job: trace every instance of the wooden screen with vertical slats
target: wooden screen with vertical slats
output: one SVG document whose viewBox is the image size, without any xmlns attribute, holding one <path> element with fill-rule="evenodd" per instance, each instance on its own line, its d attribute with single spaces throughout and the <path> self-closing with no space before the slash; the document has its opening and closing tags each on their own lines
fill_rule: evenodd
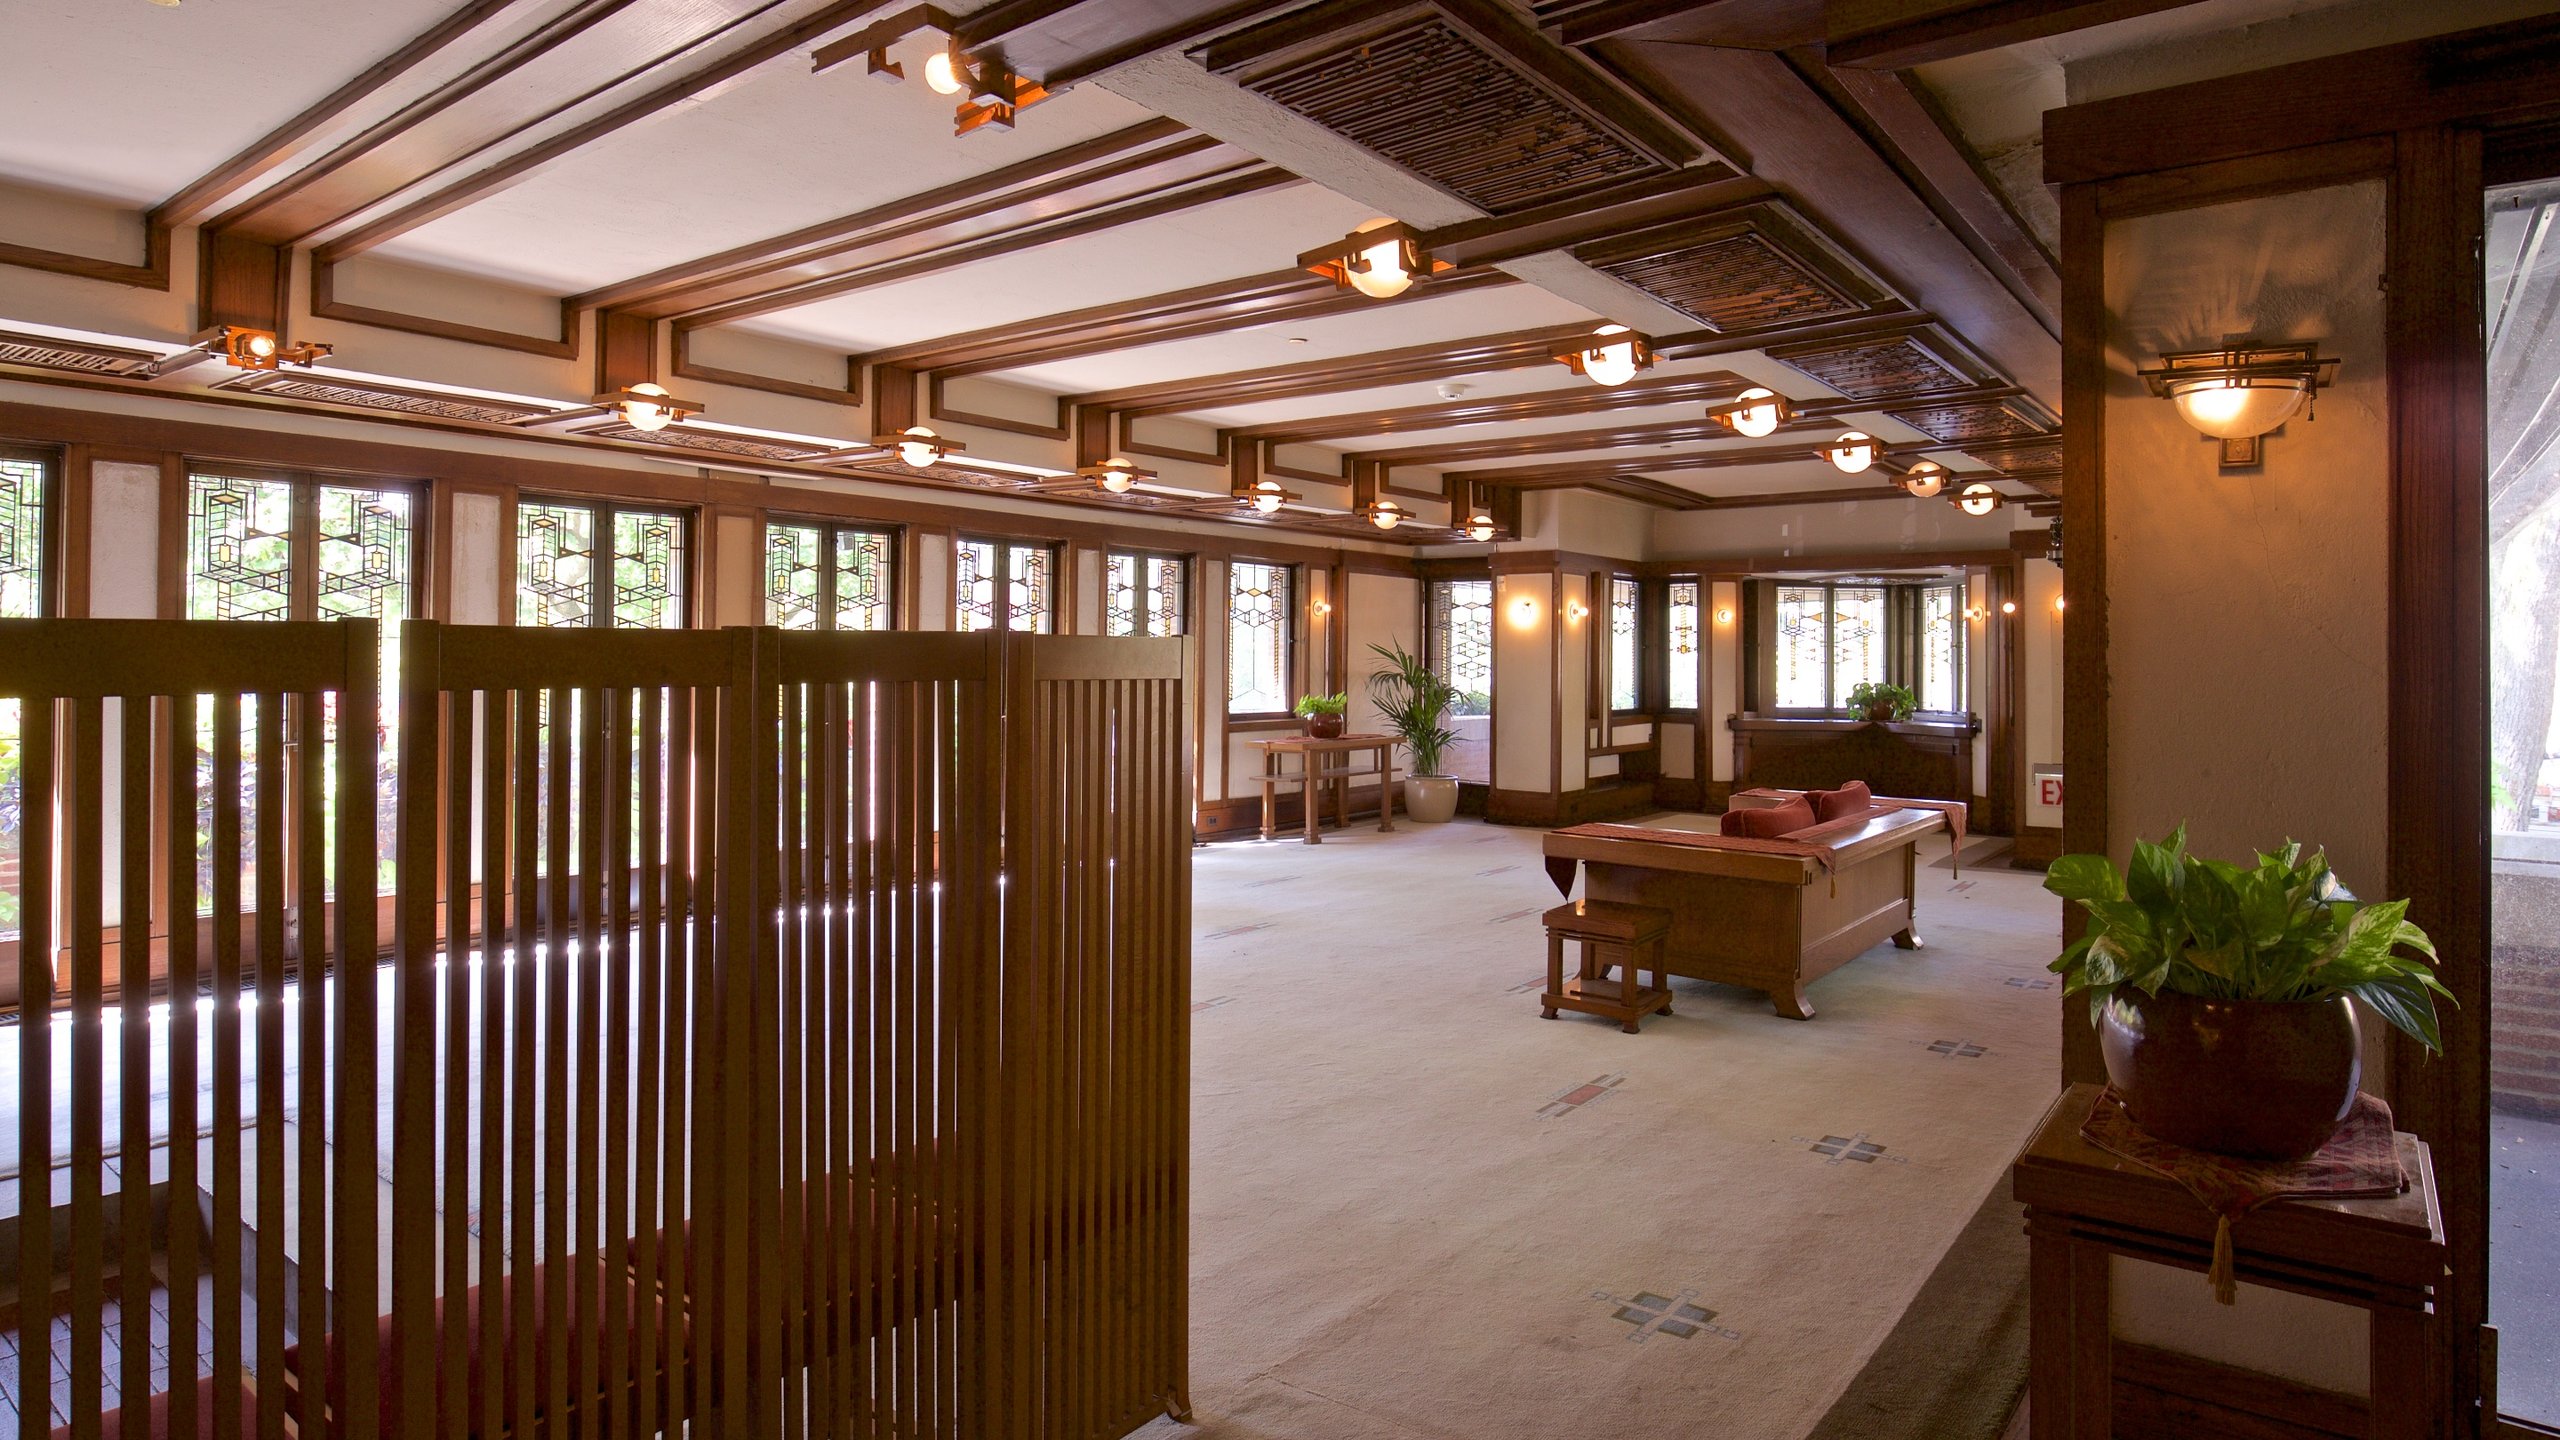
<svg viewBox="0 0 2560 1440">
<path fill-rule="evenodd" d="M 0 716 L 17 748 L 19 992 L 16 1056 L 15 1320 L 21 1436 L 49 1436 L 58 1411 L 75 1438 L 141 1432 L 144 1411 L 165 1406 L 166 1433 L 231 1437 L 322 1433 L 321 1396 L 292 1386 L 287 1356 L 298 1346 L 330 1344 L 371 1372 L 378 1301 L 376 812 L 378 629 L 372 622 L 254 623 L 51 620 L 0 622 Z"/>
<path fill-rule="evenodd" d="M 375 936 L 375 727 L 329 719 L 376 713 L 374 626 L 44 620 L 0 627 L 0 705 L 17 702 L 25 797 L 19 1050 L 21 1335 L 67 1316 L 65 1415 L 89 1437 L 114 1398 L 166 1407 L 174 1434 L 433 1437 L 685 1435 L 1109 1440 L 1185 1403 L 1190 781 L 1182 642 L 997 635 L 570 632 L 412 622 L 402 636 L 393 935 Z M 107 1127 L 125 1156 L 165 1154 L 167 1188 L 148 1225 L 121 1224 Z M 157 1306 L 174 1370 L 155 1374 L 149 1343 L 105 1357 L 100 1320 Z M 304 935 L 326 932 L 326 1005 L 302 1005 Z M 22 1394 L 46 1395 L 52 1346 L 22 1343 Z M 114 1007 L 161 984 L 196 1004 Z M 53 1198 L 23 1178 L 63 1174 Z M 39 1403 L 21 1433 L 50 1433 Z"/>
</svg>

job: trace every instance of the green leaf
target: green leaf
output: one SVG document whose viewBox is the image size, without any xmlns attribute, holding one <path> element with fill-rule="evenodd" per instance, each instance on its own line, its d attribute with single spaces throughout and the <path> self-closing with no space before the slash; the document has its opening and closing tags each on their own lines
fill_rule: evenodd
<svg viewBox="0 0 2560 1440">
<path fill-rule="evenodd" d="M 2111 861 L 2103 855 L 2081 854 L 2060 857 L 2048 867 L 2044 888 L 2062 898 L 2087 905 L 2099 901 L 2124 899 L 2125 889 Z"/>
<path fill-rule="evenodd" d="M 2389 1023 L 2426 1046 L 2432 1052 L 2442 1052 L 2436 1012 L 2427 986 L 2415 975 L 2401 974 L 2381 977 L 2341 988 Z"/>
<path fill-rule="evenodd" d="M 2172 846 L 2136 842 L 2125 881 L 2125 894 L 2159 920 L 2174 915 L 2180 903 L 2185 881 L 2185 866 L 2182 858 Z M 2183 827 L 2176 842 L 2182 845 Z"/>
</svg>

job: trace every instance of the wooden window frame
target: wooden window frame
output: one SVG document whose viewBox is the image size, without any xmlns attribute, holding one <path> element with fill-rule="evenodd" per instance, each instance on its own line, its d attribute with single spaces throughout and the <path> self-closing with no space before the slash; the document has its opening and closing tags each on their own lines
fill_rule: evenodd
<svg viewBox="0 0 2560 1440">
<path fill-rule="evenodd" d="M 617 499 L 557 495 L 539 491 L 519 493 L 514 509 L 515 529 L 508 539 L 510 574 L 521 566 L 524 508 L 529 505 L 587 510 L 595 518 L 591 537 L 601 537 L 608 556 L 597 599 L 590 603 L 588 619 L 583 627 L 525 627 L 530 628 L 640 628 L 615 626 L 611 618 L 614 612 L 611 541 L 612 521 L 622 515 L 649 515 L 677 520 L 683 526 L 685 592 L 680 606 L 685 622 L 677 627 L 646 627 L 685 630 L 699 628 L 706 601 L 700 584 L 703 568 L 698 511 L 691 507 L 628 502 Z M 511 611 L 508 624 L 522 624 Z"/>
<path fill-rule="evenodd" d="M 1658 625 L 1650 638 L 1641 636 L 1643 659 L 1653 669 L 1656 699 L 1655 712 L 1658 717 L 1693 722 L 1704 705 L 1709 686 L 1702 665 L 1708 650 L 1710 602 L 1710 585 L 1705 576 L 1694 573 L 1675 573 L 1660 579 L 1658 598 L 1644 608 L 1648 616 L 1658 616 Z M 1693 663 L 1699 670 L 1697 703 L 1683 707 L 1672 702 L 1670 680 L 1677 659 L 1672 652 L 1671 594 L 1674 587 L 1685 584 L 1696 590 L 1696 656 Z"/>
<path fill-rule="evenodd" d="M 428 535 L 434 523 L 432 484 L 415 479 L 186 459 L 179 465 L 176 550 L 178 565 L 167 581 L 177 587 L 176 617 L 188 620 L 190 564 L 186 533 L 191 522 L 193 483 L 199 477 L 285 484 L 292 489 L 291 528 L 288 533 L 289 578 L 285 621 L 318 620 L 318 493 L 323 487 L 403 493 L 410 500 L 408 583 L 412 599 L 406 619 L 427 618 L 431 552 Z"/>
<path fill-rule="evenodd" d="M 1238 711 L 1232 708 L 1236 654 L 1233 613 L 1237 569 L 1245 565 L 1280 571 L 1288 588 L 1281 607 L 1284 628 L 1281 640 L 1281 673 L 1284 691 L 1298 687 L 1303 615 L 1307 602 L 1300 564 L 1238 556 L 1228 562 L 1226 590 L 1219 619 L 1224 627 L 1225 674 L 1221 704 L 1226 720 L 1234 723 L 1287 722 L 1296 718 L 1293 706 L 1273 711 Z"/>
<path fill-rule="evenodd" d="M 37 465 L 43 473 L 37 506 L 40 529 L 37 550 L 38 572 L 34 615 L 26 618 L 49 618 L 67 613 L 69 567 L 64 509 L 67 495 L 65 454 L 62 448 L 0 441 L 0 460 L 15 460 Z"/>
<path fill-rule="evenodd" d="M 1198 568 L 1196 557 L 1188 553 L 1111 545 L 1102 550 L 1102 568 L 1101 631 L 1107 637 L 1114 638 L 1110 629 L 1110 571 L 1113 560 L 1124 558 L 1136 560 L 1141 566 L 1150 561 L 1170 562 L 1180 567 L 1181 612 L 1173 636 L 1183 638 L 1191 637 L 1198 608 L 1197 580 Z"/>
<path fill-rule="evenodd" d="M 836 571 L 832 561 L 832 546 L 841 534 L 852 533 L 881 536 L 887 539 L 891 568 L 887 591 L 889 615 L 888 632 L 908 628 L 907 607 L 901 603 L 908 572 L 907 534 L 905 526 L 786 514 L 769 514 L 763 518 L 767 544 L 759 549 L 757 572 L 762 605 L 759 624 L 774 625 L 770 592 L 766 585 L 771 530 L 778 527 L 818 531 L 829 545 L 829 562 L 822 567 L 818 633 L 840 632 L 835 618 L 841 613 L 835 596 Z"/>
<path fill-rule="evenodd" d="M 1008 577 L 1004 583 L 1009 587 L 1010 555 L 1015 550 L 1042 550 L 1049 555 L 1048 630 L 1016 630 L 1012 625 L 1013 612 L 1008 589 L 999 592 L 1003 609 L 995 633 L 1030 633 L 1062 634 L 1063 592 L 1066 548 L 1059 542 L 962 533 L 953 536 L 950 570 L 951 630 L 961 632 L 960 619 L 963 607 L 960 591 L 958 556 L 959 546 L 979 544 L 995 547 L 996 575 Z"/>
</svg>

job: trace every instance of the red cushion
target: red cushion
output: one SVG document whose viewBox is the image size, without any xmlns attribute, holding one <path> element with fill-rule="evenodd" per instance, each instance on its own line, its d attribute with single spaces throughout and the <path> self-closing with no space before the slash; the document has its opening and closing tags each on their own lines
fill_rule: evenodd
<svg viewBox="0 0 2560 1440">
<path fill-rule="evenodd" d="M 1864 781 L 1852 781 L 1837 789 L 1811 792 L 1809 796 L 1817 821 L 1823 823 L 1862 814 L 1873 808 L 1872 791 Z"/>
<path fill-rule="evenodd" d="M 228 1392 L 209 1375 L 198 1382 L 195 1437 L 210 1437 L 216 1434 L 215 1412 L 227 1404 L 237 1411 L 242 1437 L 253 1437 L 258 1433 L 255 1394 L 244 1386 L 233 1386 Z M 172 1393 L 164 1391 L 152 1394 L 142 1408 L 143 1426 L 127 1435 L 124 1425 L 125 1410 L 108 1411 L 101 1417 L 101 1435 L 116 1440 L 179 1440 L 171 1415 Z M 67 1425 L 52 1431 L 53 1440 L 68 1440 L 73 1430 Z"/>
<path fill-rule="evenodd" d="M 1754 808 L 1738 808 L 1727 811 L 1719 822 L 1722 835 L 1766 839 L 1779 838 L 1817 823 L 1813 808 L 1803 798 L 1793 798 L 1775 806 Z"/>
</svg>

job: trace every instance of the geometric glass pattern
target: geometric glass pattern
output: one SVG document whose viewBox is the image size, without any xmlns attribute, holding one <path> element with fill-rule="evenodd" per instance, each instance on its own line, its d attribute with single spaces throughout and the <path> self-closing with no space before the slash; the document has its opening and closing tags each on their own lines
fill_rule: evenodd
<svg viewBox="0 0 2560 1440">
<path fill-rule="evenodd" d="M 688 624 L 689 520 L 682 514 L 602 505 L 523 500 L 518 505 L 517 624 L 531 627 L 570 628 L 603 625 L 616 628 L 679 629 Z M 609 537 L 609 546 L 600 551 L 599 537 Z"/>
<path fill-rule="evenodd" d="M 1187 561 L 1180 557 L 1111 552 L 1106 559 L 1105 633 L 1111 636 L 1157 638 L 1186 634 Z"/>
<path fill-rule="evenodd" d="M 1813 710 L 1829 708 L 1829 648 L 1827 587 L 1781 585 L 1776 592 L 1775 706 L 1783 710 Z"/>
<path fill-rule="evenodd" d="M 1832 586 L 1831 619 L 1831 705 L 1846 707 L 1850 690 L 1860 683 L 1886 679 L 1885 594 L 1883 586 Z"/>
<path fill-rule="evenodd" d="M 1959 584 L 1929 585 L 1921 592 L 1918 707 L 1926 711 L 1959 712 L 1964 709 L 1962 591 Z"/>
<path fill-rule="evenodd" d="M 1432 671 L 1457 692 L 1456 715 L 1489 715 L 1493 637 L 1493 586 L 1490 580 L 1440 580 L 1430 584 L 1427 643 Z"/>
<path fill-rule="evenodd" d="M 317 488 L 317 617 L 323 619 L 374 618 L 385 622 L 386 633 L 411 611 L 412 497 L 404 491 L 365 489 L 323 484 Z"/>
<path fill-rule="evenodd" d="M 185 607 L 186 619 L 281 620 L 292 616 L 294 485 L 284 480 L 193 474 L 189 483 Z"/>
<path fill-rule="evenodd" d="M 887 532 L 796 523 L 768 522 L 765 589 L 768 622 L 784 629 L 876 631 L 894 628 L 894 570 L 895 536 Z"/>
<path fill-rule="evenodd" d="M 0 455 L 0 618 L 31 618 L 42 614 L 45 573 L 46 510 L 48 465 L 28 459 Z"/>
<path fill-rule="evenodd" d="M 1291 619 L 1289 566 L 1238 561 L 1230 565 L 1228 713 L 1232 716 L 1280 715 L 1291 712 L 1289 660 Z"/>
<path fill-rule="evenodd" d="M 1013 632 L 1046 634 L 1054 631 L 1054 586 L 1055 552 L 1050 547 L 1009 541 L 961 539 L 954 550 L 958 629 L 965 632 L 1001 629 Z"/>
<path fill-rule="evenodd" d="M 1695 710 L 1698 706 L 1699 658 L 1699 582 L 1693 579 L 1671 581 L 1667 596 L 1667 635 L 1668 665 L 1667 708 L 1674 710 Z"/>
<path fill-rule="evenodd" d="M 1610 709 L 1615 712 L 1634 711 L 1639 703 L 1638 584 L 1633 578 L 1613 577 L 1610 582 L 1609 600 L 1610 668 Z"/>
</svg>

